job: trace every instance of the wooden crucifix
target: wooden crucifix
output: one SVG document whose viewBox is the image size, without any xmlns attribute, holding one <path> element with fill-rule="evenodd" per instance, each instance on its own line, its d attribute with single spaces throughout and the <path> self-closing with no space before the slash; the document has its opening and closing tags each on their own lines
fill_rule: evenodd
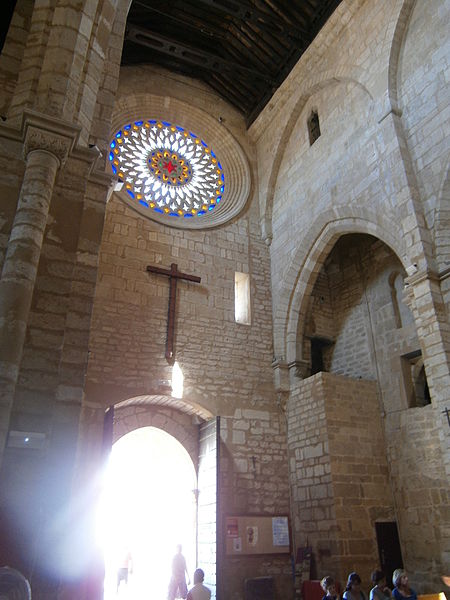
<svg viewBox="0 0 450 600">
<path fill-rule="evenodd" d="M 154 266 L 147 266 L 147 272 L 149 272 L 168 276 L 170 285 L 169 292 L 168 318 L 167 327 L 166 347 L 165 356 L 170 365 L 174 360 L 174 344 L 175 322 L 176 295 L 178 278 L 197 283 L 201 283 L 201 278 L 193 275 L 183 273 L 178 270 L 178 265 L 172 262 L 170 270 Z"/>
</svg>

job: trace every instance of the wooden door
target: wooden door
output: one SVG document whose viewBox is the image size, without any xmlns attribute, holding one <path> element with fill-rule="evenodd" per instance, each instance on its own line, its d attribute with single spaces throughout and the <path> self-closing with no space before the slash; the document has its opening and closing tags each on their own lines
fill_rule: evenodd
<svg viewBox="0 0 450 600">
<path fill-rule="evenodd" d="M 378 548 L 381 570 L 385 573 L 387 585 L 392 589 L 392 575 L 394 570 L 398 568 L 403 568 L 403 563 L 400 544 L 396 522 L 376 522 L 376 532 Z"/>
</svg>

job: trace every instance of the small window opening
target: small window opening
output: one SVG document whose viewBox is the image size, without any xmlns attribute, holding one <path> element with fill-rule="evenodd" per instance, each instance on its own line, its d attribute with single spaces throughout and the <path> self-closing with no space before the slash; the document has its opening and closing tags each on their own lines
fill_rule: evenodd
<svg viewBox="0 0 450 600">
<path fill-rule="evenodd" d="M 184 377 L 181 368 L 176 361 L 173 366 L 172 373 L 172 396 L 176 398 L 183 398 Z"/>
<path fill-rule="evenodd" d="M 405 389 L 409 407 L 421 407 L 431 404 L 431 398 L 424 367 L 423 360 L 420 350 L 408 354 L 402 357 L 402 364 Z"/>
<path fill-rule="evenodd" d="M 243 324 L 250 325 L 251 321 L 250 306 L 250 279 L 249 274 L 237 272 L 235 274 L 235 322 Z"/>
<path fill-rule="evenodd" d="M 311 147 L 315 141 L 319 138 L 321 134 L 319 120 L 318 111 L 312 111 L 309 117 L 307 122 L 308 126 L 309 138 Z"/>
<path fill-rule="evenodd" d="M 329 356 L 331 347 L 334 342 L 328 338 L 318 337 L 312 337 L 310 341 L 311 343 L 311 375 L 324 371 L 328 371 Z"/>
</svg>

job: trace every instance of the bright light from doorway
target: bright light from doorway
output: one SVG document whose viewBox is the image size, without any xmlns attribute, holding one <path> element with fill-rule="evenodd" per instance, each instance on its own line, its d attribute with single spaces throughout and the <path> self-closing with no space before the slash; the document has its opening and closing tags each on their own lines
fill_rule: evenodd
<svg viewBox="0 0 450 600">
<path fill-rule="evenodd" d="M 164 600 L 167 596 L 172 558 L 176 551 L 176 545 L 181 542 L 191 578 L 195 565 L 195 504 L 193 491 L 196 487 L 196 476 L 194 466 L 187 452 L 180 443 L 164 431 L 151 427 L 145 427 L 129 433 L 114 444 L 108 466 L 98 521 L 99 532 L 104 550 L 106 571 L 104 600 L 140 600 L 144 598 Z M 127 553 L 131 554 L 132 571 L 129 575 L 128 583 L 122 580 L 117 590 L 117 574 Z"/>
</svg>

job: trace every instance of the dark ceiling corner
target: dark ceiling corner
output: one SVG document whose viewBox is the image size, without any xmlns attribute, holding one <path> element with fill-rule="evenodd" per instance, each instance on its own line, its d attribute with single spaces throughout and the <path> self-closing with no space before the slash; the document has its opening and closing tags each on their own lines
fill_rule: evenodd
<svg viewBox="0 0 450 600">
<path fill-rule="evenodd" d="M 16 0 L 2 0 L 1 7 L 0 32 L 0 53 L 2 52 L 5 41 L 12 17 L 16 4 Z"/>
<path fill-rule="evenodd" d="M 254 121 L 338 5 L 341 0 L 171 0 L 133 0 L 128 16 L 122 59 L 122 65 L 153 64 L 201 80 L 244 115 L 247 127 Z"/>
</svg>

